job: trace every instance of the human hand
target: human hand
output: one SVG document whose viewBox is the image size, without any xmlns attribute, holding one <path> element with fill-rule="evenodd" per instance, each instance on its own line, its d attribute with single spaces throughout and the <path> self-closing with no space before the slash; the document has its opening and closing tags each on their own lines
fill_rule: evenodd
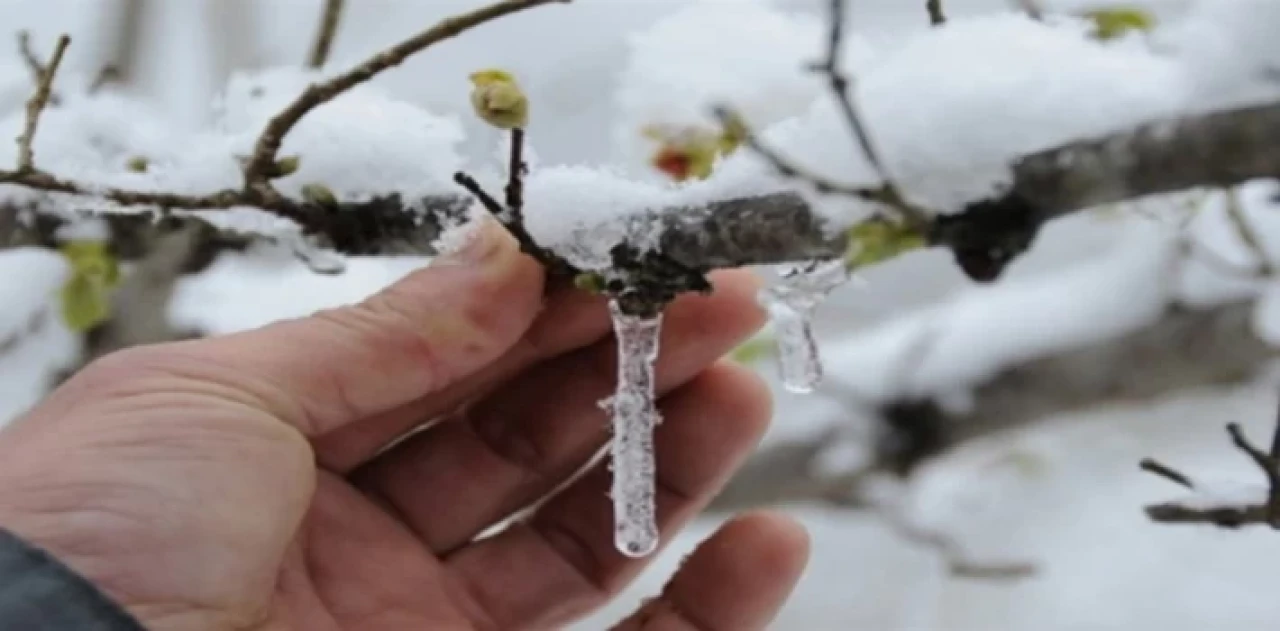
<svg viewBox="0 0 1280 631">
<path fill-rule="evenodd" d="M 606 462 L 598 463 L 517 524 L 490 536 L 484 531 L 553 491 L 591 459 L 609 436 L 597 401 L 612 392 L 615 351 L 601 300 L 575 291 L 554 292 L 544 303 L 542 271 L 489 221 L 470 245 L 359 304 L 220 338 L 135 348 L 91 364 L 0 434 L 0 525 L 60 558 L 153 630 L 547 629 L 563 626 L 611 599 L 646 563 L 614 551 Z M 656 434 L 660 527 L 666 542 L 703 507 L 753 448 L 771 416 L 767 390 L 752 373 L 718 359 L 762 325 L 750 276 L 735 272 L 716 276 L 714 295 L 683 297 L 668 308 L 657 375 L 664 421 Z M 689 558 L 662 594 L 621 625 L 627 629 L 760 629 L 768 623 L 795 584 L 808 554 L 802 528 L 778 515 L 756 514 L 730 522 Z M 440 422 L 387 445 L 435 417 Z"/>
</svg>

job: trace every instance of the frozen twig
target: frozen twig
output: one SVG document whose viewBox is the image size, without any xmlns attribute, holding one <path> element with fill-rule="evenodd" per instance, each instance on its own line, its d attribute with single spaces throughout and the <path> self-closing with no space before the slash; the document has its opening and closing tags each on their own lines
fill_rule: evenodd
<svg viewBox="0 0 1280 631">
<path fill-rule="evenodd" d="M 1147 506 L 1146 512 L 1153 521 L 1165 523 L 1192 523 L 1211 524 L 1223 527 L 1236 528 L 1247 525 L 1264 524 L 1280 531 L 1280 417 L 1278 417 L 1270 451 L 1264 451 L 1251 442 L 1237 423 L 1228 423 L 1226 428 L 1234 447 L 1245 454 L 1263 473 L 1266 485 L 1257 489 L 1245 485 L 1231 497 L 1215 497 L 1212 488 L 1201 488 L 1205 484 L 1174 468 L 1149 458 L 1140 463 L 1141 469 L 1167 479 L 1195 493 L 1207 493 L 1208 497 L 1194 495 L 1189 499 Z"/>
<path fill-rule="evenodd" d="M 322 67 L 328 58 L 340 21 L 345 2 L 345 0 L 325 0 L 324 8 L 314 41 L 308 57 L 308 66 L 313 69 L 318 69 Z"/>
<path fill-rule="evenodd" d="M 34 156 L 32 147 L 40 116 L 49 102 L 52 92 L 52 84 L 66 50 L 70 43 L 70 37 L 64 34 L 58 40 L 50 61 L 42 69 L 35 92 L 26 105 L 26 117 L 23 133 L 18 137 L 19 153 L 17 171 L 23 173 L 30 173 L 34 171 Z"/>
<path fill-rule="evenodd" d="M 244 171 L 244 186 L 253 198 L 268 202 L 281 197 L 270 184 L 270 178 L 279 148 L 288 132 L 311 110 L 384 71 L 400 64 L 412 55 L 440 42 L 456 36 L 485 23 L 510 14 L 555 2 L 565 3 L 570 0 L 503 0 L 445 19 L 428 29 L 376 54 L 364 62 L 326 81 L 312 84 L 290 104 L 269 121 L 256 141 L 253 153 L 247 162 Z"/>
</svg>

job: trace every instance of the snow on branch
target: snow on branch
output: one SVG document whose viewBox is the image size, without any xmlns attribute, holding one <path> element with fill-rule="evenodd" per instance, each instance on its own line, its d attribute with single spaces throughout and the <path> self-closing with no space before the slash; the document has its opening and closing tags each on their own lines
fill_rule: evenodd
<svg viewBox="0 0 1280 631">
<path fill-rule="evenodd" d="M 951 248 L 962 266 L 974 277 L 993 278 L 1013 258 L 1024 251 L 1045 221 L 1085 208 L 1198 187 L 1228 186 L 1280 174 L 1280 144 L 1270 140 L 1280 136 L 1280 102 L 1152 123 L 1103 138 L 1077 142 L 1024 157 L 1012 165 L 1012 186 L 1000 196 L 974 201 L 933 218 L 927 236 L 932 245 Z M 837 227 L 799 192 L 785 191 L 705 202 L 683 202 L 677 189 L 666 204 L 649 202 L 638 194 L 637 208 L 623 214 L 630 235 L 653 235 L 652 247 L 680 265 L 699 270 L 842 257 L 846 244 Z M 462 217 L 471 201 L 462 193 L 405 200 L 395 193 L 366 202 L 345 202 L 332 206 L 279 196 L 250 203 L 254 195 L 237 189 L 197 196 L 85 186 L 36 170 L 0 170 L 0 182 L 46 191 L 101 197 L 124 206 L 151 206 L 174 210 L 211 210 L 245 206 L 258 207 L 297 222 L 306 234 L 342 253 L 355 255 L 432 254 L 441 228 Z M 583 177 L 578 183 L 596 187 L 614 184 Z M 530 189 L 537 189 L 542 173 L 528 175 Z"/>
</svg>

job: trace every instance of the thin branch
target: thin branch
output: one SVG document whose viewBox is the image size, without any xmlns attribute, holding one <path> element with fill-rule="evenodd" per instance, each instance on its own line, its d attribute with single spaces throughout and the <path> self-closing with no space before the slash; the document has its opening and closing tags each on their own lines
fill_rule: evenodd
<svg viewBox="0 0 1280 631">
<path fill-rule="evenodd" d="M 825 76 L 847 126 L 854 134 L 863 152 L 880 177 L 884 197 L 909 225 L 921 229 L 928 224 L 928 213 L 907 202 L 897 189 L 889 175 L 850 92 L 851 80 L 842 67 L 841 60 L 844 41 L 847 0 L 830 0 L 829 11 L 829 33 L 825 60 L 813 66 L 813 70 Z"/>
<path fill-rule="evenodd" d="M 276 155 L 287 133 L 311 110 L 359 84 L 369 80 L 381 72 L 400 64 L 410 56 L 444 40 L 454 37 L 485 23 L 510 14 L 555 2 L 565 3 L 570 0 L 503 0 L 493 4 L 445 19 L 434 26 L 400 43 L 377 54 L 353 68 L 324 82 L 311 85 L 289 105 L 269 121 L 259 136 L 253 152 L 244 169 L 244 186 L 256 198 L 268 202 L 280 197 L 269 184 L 271 170 L 276 160 Z"/>
<path fill-rule="evenodd" d="M 1273 436 L 1269 454 L 1271 457 L 1280 461 L 1280 411 L 1278 411 L 1273 432 Z"/>
<path fill-rule="evenodd" d="M 1242 502 L 1235 504 L 1227 500 L 1206 502 L 1169 502 L 1148 506 L 1145 511 L 1153 521 L 1164 523 L 1191 523 L 1210 524 L 1230 528 L 1237 528 L 1248 525 L 1264 524 L 1280 531 L 1280 460 L 1274 455 L 1262 450 L 1251 443 L 1238 423 L 1228 423 L 1226 429 L 1234 447 L 1245 454 L 1262 471 L 1266 481 L 1265 497 L 1255 503 Z M 1143 463 L 1143 470 L 1155 473 L 1194 491 L 1202 490 L 1193 478 L 1170 467 L 1147 458 Z M 1276 430 L 1280 433 L 1280 422 Z"/>
<path fill-rule="evenodd" d="M 930 24 L 935 27 L 945 25 L 946 19 L 942 4 L 942 0 L 927 0 L 926 5 L 930 20 Z"/>
<path fill-rule="evenodd" d="M 23 134 L 18 138 L 19 154 L 17 168 L 19 172 L 30 172 L 34 170 L 32 146 L 37 129 L 39 117 L 50 100 L 53 80 L 61 63 L 66 49 L 70 43 L 70 37 L 65 34 L 59 37 L 53 55 L 41 74 L 35 92 L 26 105 L 26 117 Z"/>
<path fill-rule="evenodd" d="M 342 12 L 345 4 L 344 0 L 325 0 L 324 8 L 319 26 L 308 59 L 308 66 L 313 69 L 322 68 L 328 58 L 332 44 L 339 25 Z"/>
<path fill-rule="evenodd" d="M 507 230 L 517 241 L 523 251 L 541 263 L 550 273 L 569 276 L 575 275 L 579 272 L 564 259 L 548 249 L 540 247 L 525 227 L 519 208 L 505 207 L 492 196 L 472 177 L 465 173 L 459 172 L 454 175 L 454 181 L 476 198 Z M 521 185 L 509 183 L 507 189 L 508 201 L 513 197 L 512 188 L 519 189 Z M 520 162 L 520 157 L 513 139 L 513 161 Z M 519 179 L 520 175 L 512 175 L 513 181 Z M 517 200 L 520 193 L 516 193 Z M 520 170 L 513 172 L 518 174 Z"/>
<path fill-rule="evenodd" d="M 1192 480 L 1185 474 L 1151 458 L 1147 458 L 1140 461 L 1139 468 L 1142 470 L 1164 478 L 1188 489 L 1194 490 L 1195 486 Z"/>
<path fill-rule="evenodd" d="M 1266 478 L 1268 486 L 1268 495 L 1266 504 L 1268 521 L 1274 528 L 1280 529 L 1280 461 L 1273 456 L 1253 445 L 1244 434 L 1238 423 L 1228 423 L 1227 430 L 1235 447 L 1249 456 L 1258 468 L 1262 470 Z"/>
<path fill-rule="evenodd" d="M 23 30 L 18 32 L 18 42 L 19 52 L 28 68 L 32 76 L 33 81 L 38 85 L 45 73 L 45 65 L 36 54 L 31 43 L 30 31 Z M 51 93 L 49 99 L 49 106 L 58 106 L 60 103 L 60 97 L 55 93 Z"/>
<path fill-rule="evenodd" d="M 44 63 L 38 57 L 34 51 L 31 42 L 30 32 L 26 30 L 21 30 L 18 34 L 18 39 L 19 51 L 32 76 L 32 79 L 38 83 L 45 73 Z"/>
<path fill-rule="evenodd" d="M 843 195 L 853 197 L 872 203 L 888 204 L 890 201 L 883 188 L 861 187 L 838 182 L 803 169 L 764 143 L 755 132 L 742 123 L 739 115 L 726 107 L 718 106 L 712 109 L 714 114 L 724 126 L 734 125 L 743 130 L 743 144 L 769 163 L 772 168 L 784 177 L 799 179 L 809 184 L 819 193 Z"/>
<path fill-rule="evenodd" d="M 512 216 L 512 220 L 523 223 L 523 179 L 528 170 L 523 156 L 525 132 L 522 128 L 511 129 L 511 143 L 508 178 L 508 182 L 505 188 L 506 204 Z"/>
</svg>

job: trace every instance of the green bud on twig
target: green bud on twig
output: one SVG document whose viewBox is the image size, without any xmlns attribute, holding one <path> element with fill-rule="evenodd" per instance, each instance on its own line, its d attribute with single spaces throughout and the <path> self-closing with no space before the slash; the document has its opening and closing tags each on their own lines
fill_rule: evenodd
<svg viewBox="0 0 1280 631">
<path fill-rule="evenodd" d="M 337 205 L 337 199 L 331 189 L 324 185 L 319 183 L 308 183 L 302 187 L 302 196 L 306 202 L 319 205 L 332 207 Z"/>
</svg>

